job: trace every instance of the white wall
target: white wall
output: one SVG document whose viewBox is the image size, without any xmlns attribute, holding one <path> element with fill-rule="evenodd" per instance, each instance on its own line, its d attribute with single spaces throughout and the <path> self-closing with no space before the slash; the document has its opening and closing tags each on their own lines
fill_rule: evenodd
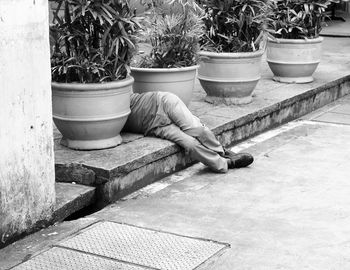
<svg viewBox="0 0 350 270">
<path fill-rule="evenodd" d="M 50 216 L 55 200 L 52 124 L 49 49 L 48 16 L 48 0 L 0 0 L 0 246 L 8 238 L 32 228 L 37 221 L 47 220 Z"/>
</svg>

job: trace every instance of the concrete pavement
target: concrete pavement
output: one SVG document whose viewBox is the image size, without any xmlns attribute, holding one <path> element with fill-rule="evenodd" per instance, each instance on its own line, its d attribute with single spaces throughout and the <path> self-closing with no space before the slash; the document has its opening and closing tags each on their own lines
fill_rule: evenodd
<svg viewBox="0 0 350 270">
<path fill-rule="evenodd" d="M 34 241 L 24 240 L 0 251 L 1 270 L 14 265 L 25 257 L 25 251 L 32 256 L 48 250 L 16 269 L 73 269 L 62 267 L 68 260 L 71 265 L 78 260 L 80 267 L 74 269 L 193 269 L 196 264 L 201 269 L 350 269 L 350 171 L 349 167 L 350 153 L 350 97 L 348 96 L 298 120 L 259 135 L 234 147 L 234 151 L 248 151 L 254 154 L 256 160 L 251 167 L 231 171 L 227 174 L 213 174 L 202 165 L 197 164 L 138 191 L 94 214 L 74 223 L 75 229 L 59 231 L 61 225 L 57 226 L 50 243 L 40 248 L 25 247 Z M 185 259 L 190 267 L 165 267 L 168 261 L 174 266 L 174 261 L 182 263 Z M 46 265 L 48 257 L 51 263 L 56 260 L 60 268 Z M 42 266 L 33 268 L 33 260 L 41 260 Z M 208 248 L 203 248 L 202 244 L 209 244 Z M 190 247 L 185 253 L 182 247 Z M 191 249 L 196 251 L 187 257 Z M 189 239 L 195 243 L 187 244 Z M 101 268 L 93 268 L 98 264 Z"/>
</svg>

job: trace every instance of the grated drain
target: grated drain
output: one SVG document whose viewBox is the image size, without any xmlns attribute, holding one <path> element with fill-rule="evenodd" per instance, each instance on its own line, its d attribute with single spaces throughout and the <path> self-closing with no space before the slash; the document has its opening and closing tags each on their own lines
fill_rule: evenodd
<svg viewBox="0 0 350 270">
<path fill-rule="evenodd" d="M 151 268 L 173 270 L 190 270 L 194 269 L 222 250 L 229 246 L 225 244 L 211 241 L 193 238 L 141 228 L 133 226 L 111 222 L 101 222 L 77 235 L 59 244 L 60 246 L 77 250 L 117 260 Z"/>
<path fill-rule="evenodd" d="M 11 269 L 18 270 L 85 270 L 140 270 L 151 269 L 135 266 L 128 264 L 109 259 L 105 259 L 100 257 L 79 252 L 62 248 L 55 247 Z"/>
</svg>

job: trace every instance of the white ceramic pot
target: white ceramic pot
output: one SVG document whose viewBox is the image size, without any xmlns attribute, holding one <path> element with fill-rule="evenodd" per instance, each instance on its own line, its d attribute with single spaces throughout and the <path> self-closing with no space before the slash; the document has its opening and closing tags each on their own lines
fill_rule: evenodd
<svg viewBox="0 0 350 270">
<path fill-rule="evenodd" d="M 261 76 L 260 68 L 262 55 L 265 51 L 261 50 L 256 52 L 236 53 L 228 53 L 200 52 L 200 66 L 198 72 L 198 78 L 203 88 L 207 94 L 205 101 L 212 103 L 224 103 L 228 105 L 235 104 L 246 104 L 252 102 L 252 94 Z"/>
<path fill-rule="evenodd" d="M 312 76 L 318 65 L 321 59 L 322 49 L 322 43 L 323 37 L 312 39 L 269 39 L 267 49 L 267 61 L 274 75 L 273 79 L 278 82 L 291 83 L 305 83 L 312 82 L 313 78 Z"/>
<path fill-rule="evenodd" d="M 102 149 L 116 146 L 122 142 L 120 132 L 126 122 L 127 118 L 130 113 L 130 95 L 132 91 L 133 78 L 129 77 L 123 80 L 104 83 L 83 84 L 77 83 L 52 83 L 53 109 L 53 119 L 58 129 L 62 135 L 61 144 L 73 149 L 85 150 Z"/>
<path fill-rule="evenodd" d="M 188 106 L 191 100 L 198 66 L 190 66 L 192 67 L 174 68 L 141 68 L 131 67 L 131 75 L 135 80 L 133 87 L 134 93 L 140 93 L 156 91 L 170 92 L 177 95 L 184 103 Z"/>
</svg>

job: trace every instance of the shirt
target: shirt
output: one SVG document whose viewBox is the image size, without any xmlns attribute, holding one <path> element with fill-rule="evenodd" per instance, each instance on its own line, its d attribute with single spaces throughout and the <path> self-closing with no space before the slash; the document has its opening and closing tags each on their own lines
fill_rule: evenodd
<svg viewBox="0 0 350 270">
<path fill-rule="evenodd" d="M 164 95 L 160 92 L 149 92 L 140 94 L 136 93 L 132 93 L 130 97 L 130 106 L 131 112 L 125 125 L 124 130 L 125 131 L 136 133 L 143 133 L 144 135 L 148 135 L 152 129 L 159 127 L 168 125 L 172 123 L 172 122 L 168 116 L 164 111 L 163 107 L 164 101 L 163 102 Z"/>
</svg>

